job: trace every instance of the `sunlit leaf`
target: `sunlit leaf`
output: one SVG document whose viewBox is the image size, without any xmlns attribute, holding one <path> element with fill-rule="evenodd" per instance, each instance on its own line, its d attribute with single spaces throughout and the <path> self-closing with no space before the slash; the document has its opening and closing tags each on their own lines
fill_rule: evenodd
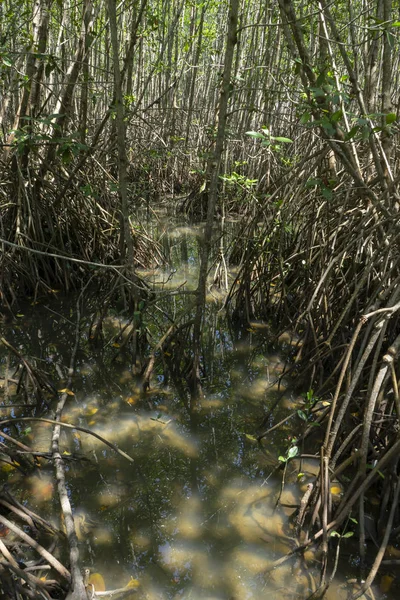
<svg viewBox="0 0 400 600">
<path fill-rule="evenodd" d="M 74 396 L 75 395 L 73 391 L 67 388 L 63 388 L 65 389 L 58 390 L 58 393 L 64 393 L 70 396 Z"/>
<path fill-rule="evenodd" d="M 129 582 L 128 583 L 125 587 L 125 588 L 130 589 L 136 589 L 140 586 L 140 582 L 132 577 L 131 577 Z"/>
<path fill-rule="evenodd" d="M 274 137 L 273 140 L 282 143 L 293 143 L 293 140 L 289 139 L 290 138 L 280 137 Z"/>
<path fill-rule="evenodd" d="M 261 139 L 265 139 L 265 135 L 261 133 L 253 131 L 249 131 L 245 134 L 251 137 Z"/>
<path fill-rule="evenodd" d="M 138 399 L 138 398 L 133 397 L 135 396 L 131 396 L 127 398 L 126 401 L 129 405 L 133 405 L 137 403 Z"/>
<path fill-rule="evenodd" d="M 250 440 L 251 441 L 257 441 L 257 438 L 256 437 L 249 434 L 245 434 L 246 439 Z"/>
<path fill-rule="evenodd" d="M 103 576 L 99 573 L 94 573 L 89 576 L 88 585 L 94 587 L 95 592 L 106 591 L 105 582 Z"/>
<path fill-rule="evenodd" d="M 298 455 L 299 450 L 297 446 L 293 446 L 289 449 L 288 454 L 288 458 L 292 458 Z"/>
</svg>

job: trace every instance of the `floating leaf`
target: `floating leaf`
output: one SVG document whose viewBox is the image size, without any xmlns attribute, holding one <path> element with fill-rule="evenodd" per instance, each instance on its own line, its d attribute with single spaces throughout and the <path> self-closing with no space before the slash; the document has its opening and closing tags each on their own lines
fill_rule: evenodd
<svg viewBox="0 0 400 600">
<path fill-rule="evenodd" d="M 140 586 L 140 582 L 132 577 L 131 577 L 129 582 L 128 583 L 125 587 L 125 588 L 130 589 L 136 589 Z"/>
<path fill-rule="evenodd" d="M 105 582 L 103 576 L 99 573 L 92 573 L 94 574 L 90 574 L 88 581 L 88 587 L 93 586 L 95 592 L 106 591 Z"/>
<path fill-rule="evenodd" d="M 386 574 L 387 575 L 383 575 L 380 581 L 379 587 L 380 587 L 381 592 L 385 593 L 389 592 L 390 589 L 394 580 L 394 578 L 392 575 Z"/>
<path fill-rule="evenodd" d="M 58 393 L 64 393 L 70 396 L 74 396 L 75 395 L 74 392 L 67 388 L 63 388 L 65 389 L 58 390 Z"/>
</svg>

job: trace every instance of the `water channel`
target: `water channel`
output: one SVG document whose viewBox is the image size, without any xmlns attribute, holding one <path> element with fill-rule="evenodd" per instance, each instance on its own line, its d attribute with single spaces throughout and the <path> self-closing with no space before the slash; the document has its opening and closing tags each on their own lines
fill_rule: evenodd
<svg viewBox="0 0 400 600">
<path fill-rule="evenodd" d="M 302 559 L 296 556 L 270 572 L 268 566 L 295 547 L 292 517 L 309 482 L 315 479 L 317 460 L 291 461 L 280 500 L 282 471 L 273 471 L 301 426 L 298 419 L 289 421 L 269 436 L 262 451 L 253 436 L 269 404 L 281 395 L 276 421 L 301 406 L 302 398 L 284 386 L 289 382 L 279 380 L 286 359 L 291 357 L 291 337 L 273 341 L 270 325 L 255 323 L 249 328 L 235 330 L 228 326 L 218 291 L 210 290 L 207 323 L 204 335 L 206 362 L 205 398 L 198 405 L 195 416 L 189 413 L 181 392 L 165 379 L 162 360 L 158 360 L 149 391 L 143 392 L 127 358 L 115 341 L 128 319 L 116 309 L 110 311 L 104 326 L 104 349 L 95 351 L 87 338 L 93 313 L 89 299 L 81 316 L 81 337 L 73 386 L 63 420 L 91 429 L 115 444 L 135 459 L 132 465 L 96 439 L 78 430 L 64 430 L 60 441 L 67 461 L 68 489 L 75 513 L 82 562 L 95 572 L 101 573 L 108 589 L 124 587 L 132 578 L 138 582 L 134 597 L 151 600 L 196 599 L 218 600 L 305 599 L 318 587 L 320 564 L 318 554 L 311 548 Z M 21 305 L 15 321 L 3 326 L 3 334 L 26 358 L 37 362 L 42 369 L 65 377 L 75 339 L 76 297 L 63 298 L 55 292 L 56 300 L 44 298 Z M 183 227 L 159 216 L 158 228 L 164 228 L 165 246 L 170 258 L 169 270 L 142 274 L 160 289 L 194 289 L 197 282 L 198 229 Z M 40 469 L 28 477 L 0 466 L 0 481 L 40 514 L 62 528 L 51 462 L 43 459 Z M 325 598 L 329 600 L 346 598 L 359 564 L 357 541 L 343 540 L 339 571 Z M 149 332 L 156 341 L 167 326 L 167 312 L 174 318 L 191 299 L 175 295 L 146 316 Z M 43 423 L 22 424 L 8 430 L 43 453 L 49 450 L 51 427 Z M 381 592 L 379 579 L 374 589 L 376 598 L 396 598 L 391 592 Z M 11 385 L 9 397 L 1 403 L 18 404 L 21 400 Z M 2 415 L 21 415 L 24 409 L 2 407 Z M 7 367 L 6 354 L 1 349 L 1 376 Z M 66 383 L 61 377 L 55 384 L 61 390 Z M 331 493 L 340 496 L 339 485 Z"/>
</svg>

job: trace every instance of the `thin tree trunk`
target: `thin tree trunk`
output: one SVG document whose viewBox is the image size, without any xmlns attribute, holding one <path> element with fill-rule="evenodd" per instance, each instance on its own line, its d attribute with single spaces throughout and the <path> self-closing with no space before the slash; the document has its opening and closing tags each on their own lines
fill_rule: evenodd
<svg viewBox="0 0 400 600">
<path fill-rule="evenodd" d="M 121 234 L 120 249 L 122 262 L 127 255 L 128 269 L 133 269 L 133 246 L 130 228 L 127 195 L 127 166 L 126 143 L 126 129 L 124 117 L 124 106 L 122 86 L 122 80 L 119 61 L 119 50 L 116 11 L 116 0 L 108 0 L 109 24 L 113 59 L 114 85 L 116 120 L 117 146 L 118 156 L 118 174 L 120 206 L 120 224 Z"/>
<path fill-rule="evenodd" d="M 231 92 L 231 76 L 235 46 L 237 42 L 237 29 L 239 0 L 230 0 L 228 23 L 223 76 L 220 94 L 217 134 L 210 172 L 211 173 L 208 196 L 207 217 L 204 234 L 204 240 L 201 253 L 199 280 L 197 291 L 197 302 L 193 336 L 193 349 L 194 355 L 192 377 L 192 395 L 194 399 L 201 396 L 200 368 L 202 327 L 204 318 L 209 255 L 211 247 L 215 210 L 217 202 L 220 168 L 223 151 L 229 99 Z"/>
</svg>

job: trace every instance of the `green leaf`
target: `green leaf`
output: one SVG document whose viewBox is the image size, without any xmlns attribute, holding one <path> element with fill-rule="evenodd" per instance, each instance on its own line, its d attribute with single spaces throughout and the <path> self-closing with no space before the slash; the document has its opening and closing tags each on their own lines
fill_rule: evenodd
<svg viewBox="0 0 400 600">
<path fill-rule="evenodd" d="M 279 456 L 278 459 L 279 461 L 284 463 L 285 462 L 287 461 L 287 458 L 283 457 L 284 456 Z"/>
<path fill-rule="evenodd" d="M 360 128 L 359 126 L 355 126 L 351 128 L 349 132 L 347 132 L 345 136 L 345 140 L 349 140 L 353 138 L 356 135 Z"/>
<path fill-rule="evenodd" d="M 288 454 L 288 458 L 293 458 L 298 455 L 299 450 L 297 446 L 292 446 L 289 450 L 287 454 Z"/>
<path fill-rule="evenodd" d="M 394 113 L 388 113 L 385 118 L 386 124 L 390 124 L 396 121 L 396 114 Z"/>
<path fill-rule="evenodd" d="M 339 111 L 334 112 L 331 117 L 331 121 L 335 123 L 342 119 L 343 115 L 343 114 L 342 110 L 337 110 Z"/>
<path fill-rule="evenodd" d="M 350 531 L 346 533 L 341 537 L 345 538 L 349 538 L 353 536 L 354 534 L 354 532 Z"/>
<path fill-rule="evenodd" d="M 306 112 L 301 116 L 300 121 L 301 124 L 305 124 L 309 122 L 311 118 L 311 117 L 310 113 Z"/>
<path fill-rule="evenodd" d="M 336 531 L 332 531 L 330 535 L 332 536 L 330 537 L 341 537 L 339 533 Z"/>
<path fill-rule="evenodd" d="M 245 134 L 251 137 L 261 139 L 265 139 L 265 138 L 264 134 L 257 132 L 251 131 L 249 131 Z"/>
<path fill-rule="evenodd" d="M 275 141 L 283 143 L 293 143 L 293 141 L 291 139 L 283 137 L 273 137 L 272 139 Z"/>
<path fill-rule="evenodd" d="M 358 522 L 355 518 L 351 517 L 349 517 L 349 520 L 356 524 L 358 524 Z"/>
<path fill-rule="evenodd" d="M 325 187 L 322 188 L 322 193 L 323 197 L 327 199 L 327 200 L 331 200 L 333 196 L 333 192 L 329 188 Z"/>
<path fill-rule="evenodd" d="M 299 409 L 298 411 L 297 409 L 297 413 L 300 418 L 305 421 L 307 421 L 307 417 L 305 413 L 303 413 L 305 412 Z"/>
</svg>

